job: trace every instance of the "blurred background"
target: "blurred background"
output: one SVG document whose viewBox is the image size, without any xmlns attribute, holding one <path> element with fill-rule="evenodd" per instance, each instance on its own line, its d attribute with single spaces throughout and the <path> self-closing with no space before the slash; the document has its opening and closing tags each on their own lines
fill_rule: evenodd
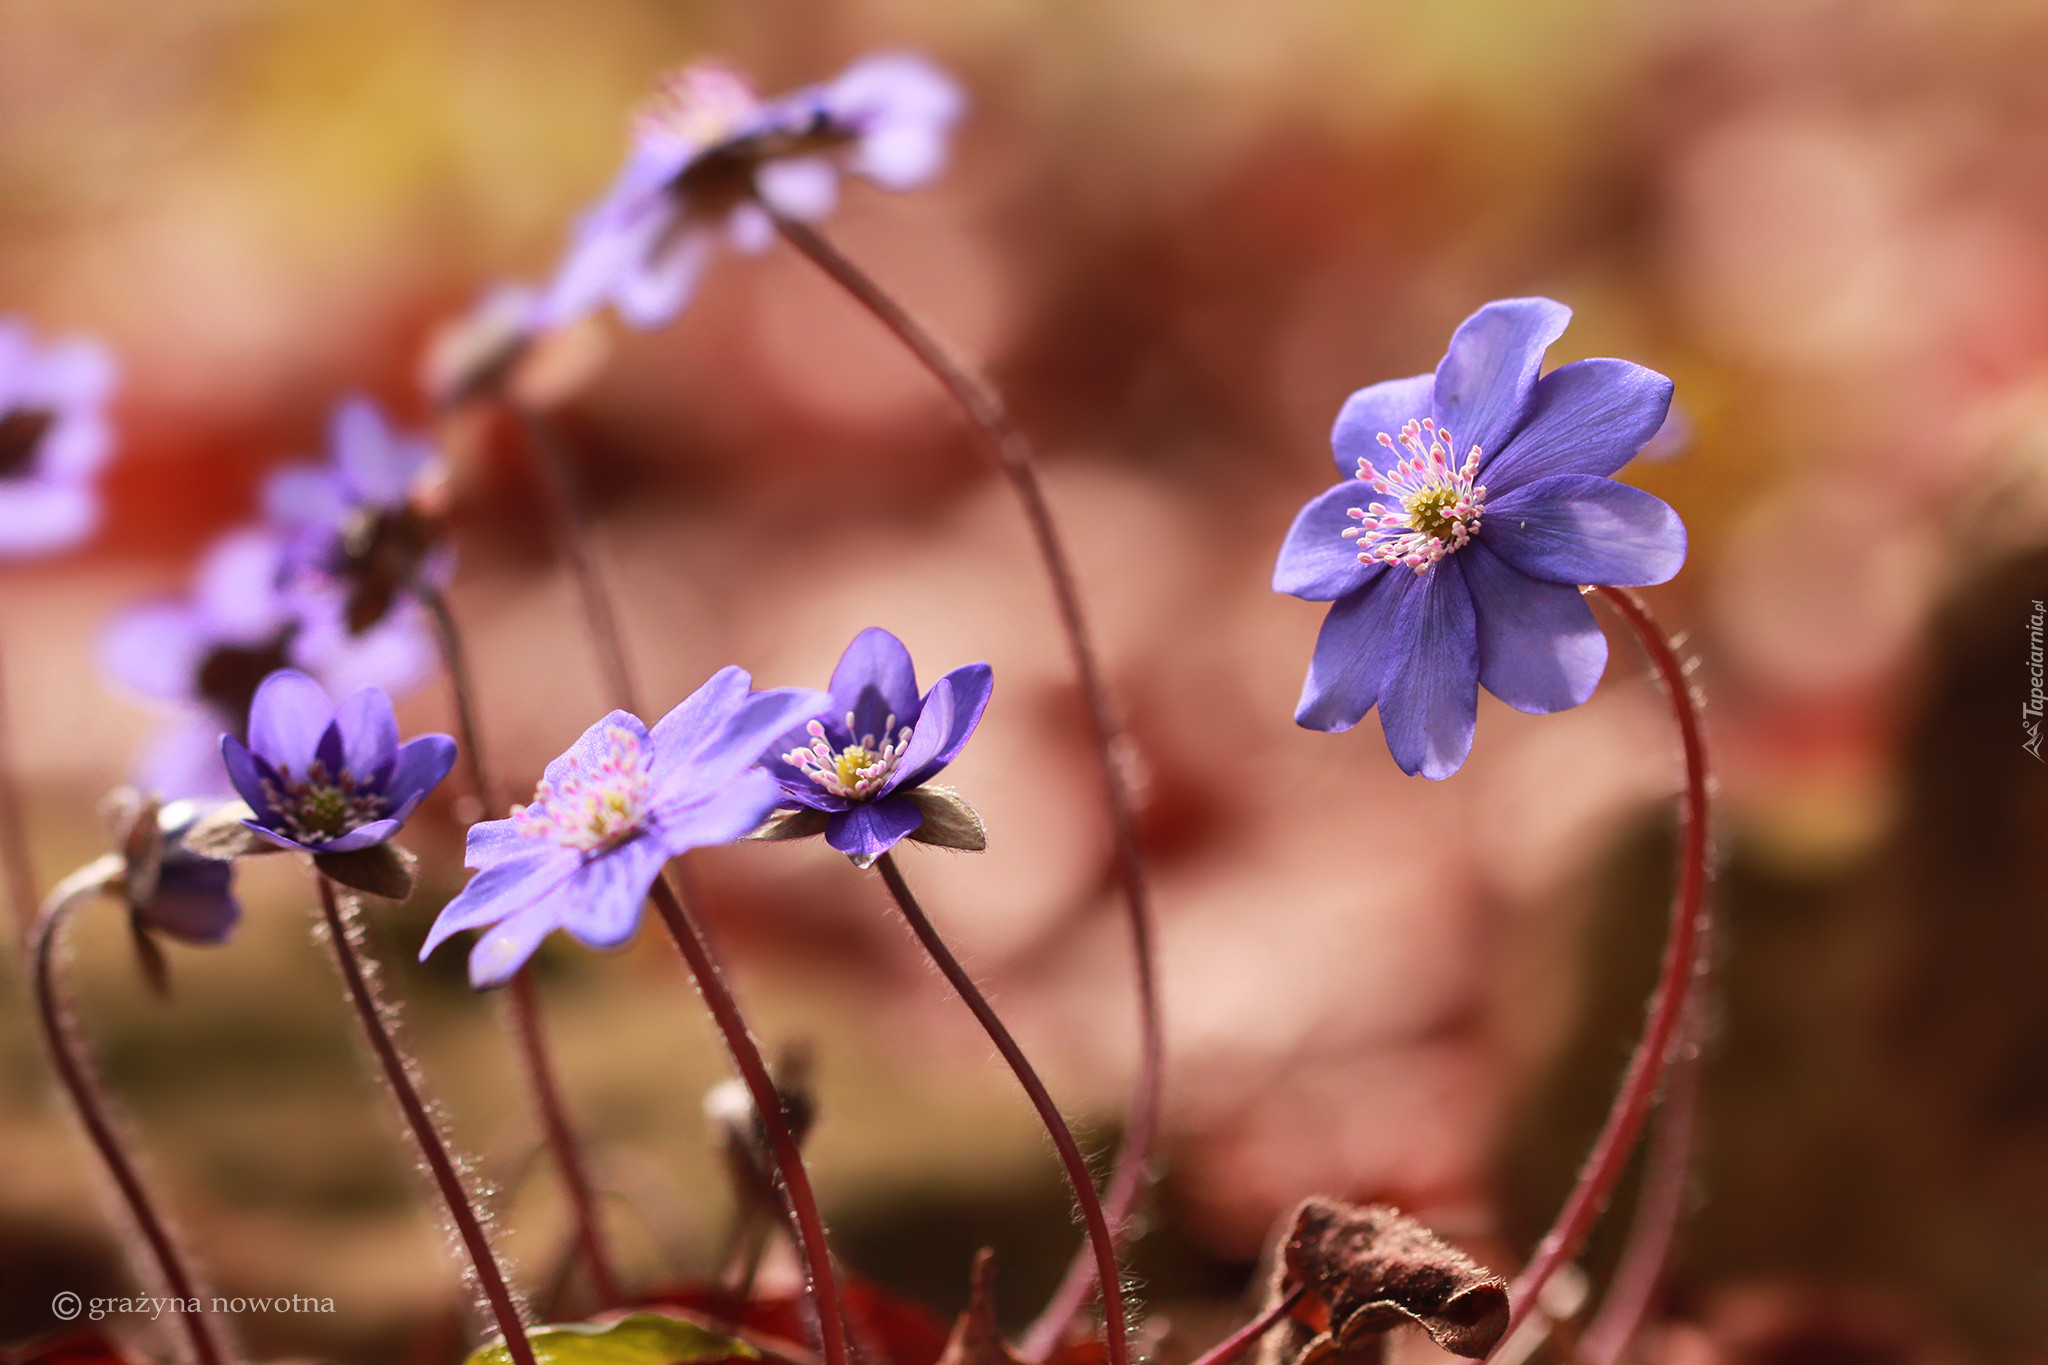
<svg viewBox="0 0 2048 1365">
<path fill-rule="evenodd" d="M 497 280 L 541 280 L 620 160 L 630 112 L 663 69 L 719 54 L 774 91 L 825 78 L 872 49 L 914 47 L 957 75 L 972 100 L 947 174 L 912 196 L 852 187 L 830 234 L 991 372 L 1038 443 L 1145 777 L 1144 837 L 1160 905 L 1170 1067 L 1162 1184 L 1133 1264 L 1157 1321 L 1198 1337 L 1232 1319 L 1276 1218 L 1307 1193 L 1395 1201 L 1508 1270 L 1553 1217 L 1631 1047 L 1663 937 L 1676 746 L 1641 657 L 1622 640 L 1591 704 L 1539 719 L 1483 699 L 1472 761 L 1440 785 L 1400 775 L 1374 723 L 1331 737 L 1290 722 L 1322 608 L 1270 593 L 1271 560 L 1295 508 L 1332 481 L 1327 428 L 1350 390 L 1433 367 L 1454 325 L 1488 298 L 1544 292 L 1578 310 L 1552 361 L 1619 354 L 1675 376 L 1682 418 L 1668 450 L 1624 475 L 1675 505 L 1693 536 L 1686 570 L 1650 598 L 1700 657 L 1721 798 L 1718 956 L 1695 1181 L 1649 1358 L 1670 1361 L 2048 1361 L 2048 775 L 2021 748 L 2028 623 L 2048 570 L 2048 5 L 1835 0 L 1062 3 L 306 0 L 13 0 L 0 9 L 0 308 L 113 347 L 124 370 L 102 533 L 61 561 L 0 566 L 0 641 L 42 888 L 103 849 L 93 810 L 163 716 L 98 673 L 99 632 L 122 606 L 183 589 L 205 545 L 253 516 L 266 471 L 320 454 L 330 404 L 359 390 L 424 426 L 417 365 L 429 335 Z M 856 630 L 882 624 L 908 641 L 924 677 L 985 658 L 998 682 L 984 729 L 952 772 L 992 829 L 985 856 L 915 850 L 905 869 L 1099 1150 L 1114 1143 L 1136 1049 L 1129 966 L 1079 698 L 1016 508 L 928 379 L 801 258 L 724 258 L 676 326 L 613 340 L 596 382 L 563 411 L 643 690 L 659 713 L 729 661 L 767 685 L 820 684 Z M 148 995 L 114 909 L 80 917 L 73 970 L 83 1019 L 167 1200 L 223 1293 L 331 1296 L 335 1314 L 241 1319 L 254 1355 L 399 1360 L 461 1296 L 456 1264 L 353 1039 L 300 871 L 268 861 L 243 876 L 248 921 L 226 947 L 173 950 L 175 998 Z M 1027 1320 L 1077 1243 L 1050 1151 L 970 1020 L 916 955 L 875 883 L 817 845 L 767 845 L 704 858 L 710 915 L 766 1039 L 815 1043 L 822 1117 L 810 1151 L 846 1259 L 942 1313 L 959 1308 L 974 1247 L 998 1246 L 1006 1321 Z M 648 933 L 614 958 L 554 942 L 540 958 L 548 1016 L 631 1280 L 650 1286 L 706 1273 L 732 1208 L 700 1102 L 726 1065 L 671 948 Z M 516 449 L 482 439 L 456 464 L 457 612 L 478 660 L 483 725 L 504 782 L 522 788 L 605 707 L 536 483 Z M 374 932 L 449 1125 L 497 1184 L 506 1249 L 536 1284 L 567 1232 L 495 1001 L 469 995 L 457 949 L 412 967 L 424 926 L 460 884 L 460 829 L 445 798 L 409 827 L 428 880 Z M 12 954 L 0 983 L 0 1342 L 47 1330 L 52 1292 L 118 1293 L 128 1281 L 98 1174 L 49 1078 Z M 438 677 L 400 702 L 407 729 L 452 727 Z"/>
</svg>

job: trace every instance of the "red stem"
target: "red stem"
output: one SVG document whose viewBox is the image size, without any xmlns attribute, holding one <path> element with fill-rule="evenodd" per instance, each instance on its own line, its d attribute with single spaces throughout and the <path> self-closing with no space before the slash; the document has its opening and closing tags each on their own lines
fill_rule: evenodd
<svg viewBox="0 0 2048 1365">
<path fill-rule="evenodd" d="M 776 216 L 777 227 L 785 239 L 846 290 L 906 346 L 946 390 L 981 438 L 1020 502 L 1049 581 L 1089 713 L 1109 811 L 1118 875 L 1124 891 L 1133 950 L 1140 1029 L 1139 1069 L 1129 1123 L 1105 1197 L 1106 1215 L 1119 1240 L 1128 1232 L 1129 1216 L 1141 1191 L 1161 1112 L 1164 1042 L 1156 979 L 1154 931 L 1149 892 L 1136 839 L 1132 797 L 1118 753 L 1120 730 L 1087 629 L 1075 578 L 1036 473 L 1031 447 L 994 388 L 811 225 Z M 1027 1360 L 1042 1360 L 1060 1340 L 1068 1323 L 1093 1292 L 1097 1264 L 1086 1245 L 1076 1255 L 1061 1286 L 1026 1335 L 1020 1349 Z"/>
<path fill-rule="evenodd" d="M 459 1175 L 413 1079 L 410 1066 L 391 1036 L 373 987 L 359 961 L 350 915 L 344 913 L 331 881 L 316 873 L 323 915 L 353 1005 L 363 1029 L 454 1222 L 515 1365 L 538 1365 L 515 1301 Z"/>
<path fill-rule="evenodd" d="M 1116 1246 L 1085 1159 L 1061 1113 L 1016 1041 L 920 907 L 889 852 L 882 853 L 875 865 L 915 935 L 987 1033 L 1029 1097 L 1057 1151 L 1082 1212 L 1099 1284 L 1116 1287 L 1102 1295 L 1104 1343 L 1110 1365 L 1128 1365 L 1128 1340 Z"/>
<path fill-rule="evenodd" d="M 766 1064 L 709 945 L 681 897 L 664 876 L 654 880 L 649 895 L 691 971 L 747 1089 L 776 1162 L 798 1228 L 797 1250 L 808 1278 L 808 1288 L 818 1320 L 824 1365 L 851 1365 L 835 1272 L 815 1194 Z"/>
<path fill-rule="evenodd" d="M 194 1277 L 187 1268 L 163 1218 L 157 1213 L 106 1112 L 88 1067 L 70 1034 L 56 979 L 55 947 L 60 924 L 70 910 L 104 885 L 104 878 L 85 882 L 82 874 L 58 886 L 33 926 L 31 949 L 34 992 L 40 1020 L 56 1073 L 67 1091 L 92 1144 L 103 1161 L 161 1273 L 164 1286 L 179 1303 L 179 1312 L 195 1359 L 202 1365 L 221 1365 L 224 1357 L 206 1313 L 188 1308 L 201 1298 Z"/>
<path fill-rule="evenodd" d="M 1307 1291 L 1307 1283 L 1296 1285 L 1258 1316 L 1193 1361 L 1190 1365 L 1230 1365 L 1285 1316 Z"/>
<path fill-rule="evenodd" d="M 1707 878 L 1708 770 L 1699 712 L 1679 656 L 1639 596 L 1626 588 L 1602 586 L 1593 589 L 1629 624 L 1664 684 L 1682 743 L 1686 770 L 1678 880 L 1663 967 L 1645 1031 L 1604 1125 L 1559 1216 L 1512 1287 L 1510 1333 L 1535 1307 L 1550 1276 L 1577 1253 L 1600 1215 L 1628 1161 L 1672 1055 L 1686 1009 L 1706 913 L 1704 893 Z"/>
<path fill-rule="evenodd" d="M 577 1220 L 577 1243 L 585 1258 L 593 1290 L 602 1308 L 616 1307 L 622 1300 L 615 1273 L 604 1241 L 596 1197 L 556 1079 L 529 970 L 523 967 L 513 980 L 510 1001 L 520 1053 L 542 1129 Z M 415 582 L 413 590 L 431 615 L 456 706 L 461 751 L 482 819 L 490 816 L 493 789 L 488 778 L 475 703 L 475 690 L 458 626 L 443 594 L 429 584 Z"/>
</svg>

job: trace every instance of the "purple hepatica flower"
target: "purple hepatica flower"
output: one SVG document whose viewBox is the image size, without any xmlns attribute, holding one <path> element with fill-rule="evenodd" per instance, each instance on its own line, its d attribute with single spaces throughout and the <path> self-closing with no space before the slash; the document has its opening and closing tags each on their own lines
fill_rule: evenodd
<svg viewBox="0 0 2048 1365">
<path fill-rule="evenodd" d="M 1340 472 L 1356 475 L 1308 503 L 1291 527 L 1274 572 L 1274 590 L 1334 604 L 1322 628 L 1295 719 L 1306 728 L 1346 731 L 1377 703 L 1390 749 L 1402 770 L 1441 780 L 1456 770 L 1470 752 L 1479 684 L 1516 709 L 1544 714 L 1584 703 L 1604 670 L 1608 647 L 1577 585 L 1645 585 L 1671 579 L 1686 557 L 1686 531 L 1673 510 L 1652 495 L 1609 479 L 1659 431 L 1673 388 L 1666 377 L 1624 360 L 1586 359 L 1537 378 L 1543 354 L 1568 325 L 1570 309 L 1546 298 L 1488 303 L 1460 326 L 1436 372 L 1379 384 L 1352 394 L 1337 419 L 1332 439 Z"/>
<path fill-rule="evenodd" d="M 757 765 L 775 737 L 829 700 L 812 689 L 753 690 L 747 672 L 728 666 L 648 730 L 634 715 L 616 710 L 589 728 L 568 751 L 549 764 L 532 800 L 509 818 L 475 824 L 469 832 L 465 864 L 479 873 L 442 911 L 420 952 L 422 961 L 455 932 L 490 926 L 471 951 L 468 974 L 477 990 L 501 985 L 515 974 L 549 933 L 562 928 L 595 949 L 617 947 L 632 937 L 649 887 L 669 859 L 692 848 L 731 842 L 757 827 L 779 800 L 777 783 Z"/>
<path fill-rule="evenodd" d="M 102 347 L 77 339 L 38 349 L 26 324 L 17 318 L 0 319 L 0 558 L 26 558 L 63 550 L 85 539 L 98 523 L 98 501 L 91 482 L 111 450 L 112 434 L 103 409 L 116 376 L 112 359 Z"/>
<path fill-rule="evenodd" d="M 901 641 L 885 629 L 869 628 L 858 634 L 841 657 L 830 682 L 831 710 L 783 738 L 788 750 L 767 765 L 781 783 L 785 807 L 793 804 L 812 814 L 773 838 L 820 832 L 833 847 L 864 868 L 905 837 L 918 837 L 929 820 L 945 821 L 955 812 L 930 804 L 932 794 L 965 812 L 975 837 L 963 843 L 951 833 L 923 841 L 979 848 L 980 822 L 950 793 L 920 791 L 957 756 L 979 723 L 992 692 L 992 671 L 986 663 L 969 664 L 944 675 L 920 698 L 912 658 Z"/>
<path fill-rule="evenodd" d="M 230 797 L 234 791 L 222 762 L 219 737 L 224 730 L 246 740 L 251 703 L 261 682 L 280 667 L 300 667 L 339 693 L 374 686 L 393 693 L 411 688 L 432 672 L 435 653 L 418 608 L 409 604 L 361 635 L 351 636 L 344 625 L 340 591 L 289 592 L 279 586 L 285 548 L 275 532 L 247 528 L 225 536 L 210 549 L 198 569 L 189 600 L 141 605 L 116 618 L 101 641 L 102 667 L 107 674 L 136 693 L 170 705 L 173 717 L 146 747 L 135 772 L 136 786 L 171 797 Z"/>
<path fill-rule="evenodd" d="M 439 517 L 424 506 L 419 490 L 436 457 L 430 442 L 395 431 L 372 402 L 354 397 L 336 406 L 330 430 L 333 464 L 327 468 L 291 467 L 274 474 L 265 491 L 266 512 L 290 537 L 284 575 L 298 589 L 337 589 L 345 595 L 345 620 L 350 632 L 361 633 L 386 618 L 417 582 L 443 588 L 452 577 L 455 562 Z"/>
<path fill-rule="evenodd" d="M 685 307 L 721 238 L 748 254 L 765 250 L 775 237 L 771 213 L 807 222 L 822 219 L 836 206 L 839 173 L 849 171 L 892 191 L 916 188 L 935 176 L 944 164 L 948 132 L 964 108 L 957 86 L 923 59 L 907 54 L 882 54 L 861 60 L 833 81 L 763 102 L 742 73 L 720 63 L 698 63 L 670 77 L 641 117 L 627 163 L 604 200 L 585 216 L 543 310 L 552 325 L 566 324 L 610 301 L 629 324 L 643 329 L 665 325 Z"/>
<path fill-rule="evenodd" d="M 349 696 L 337 707 L 320 684 L 304 673 L 285 668 L 265 678 L 252 703 L 247 744 L 231 734 L 221 736 L 222 754 L 232 780 L 252 814 L 241 823 L 274 846 L 322 855 L 353 852 L 386 842 L 399 830 L 425 795 L 447 775 L 457 755 L 453 739 L 433 733 L 400 744 L 391 701 L 380 689 L 366 688 Z"/>
</svg>

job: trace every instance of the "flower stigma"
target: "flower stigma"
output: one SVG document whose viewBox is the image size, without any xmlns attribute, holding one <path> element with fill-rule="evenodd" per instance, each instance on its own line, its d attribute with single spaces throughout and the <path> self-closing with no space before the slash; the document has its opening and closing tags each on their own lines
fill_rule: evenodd
<svg viewBox="0 0 2048 1365">
<path fill-rule="evenodd" d="M 572 770 L 558 782 L 544 778 L 537 786 L 532 803 L 514 808 L 512 814 L 520 833 L 588 853 L 607 851 L 644 829 L 653 785 L 649 758 L 637 733 L 616 725 L 606 728 L 607 749 L 594 763 L 572 759 Z"/>
<path fill-rule="evenodd" d="M 823 791 L 850 800 L 868 800 L 877 794 L 897 768 L 914 732 L 912 726 L 897 727 L 897 717 L 892 713 L 886 718 L 880 743 L 872 732 L 835 752 L 820 721 L 812 720 L 806 728 L 813 740 L 809 747 L 794 749 L 783 755 L 785 761 L 805 772 Z M 854 730 L 854 714 L 849 711 L 845 718 L 849 735 Z"/>
<path fill-rule="evenodd" d="M 1455 443 L 1449 429 L 1436 427 L 1433 419 L 1411 420 L 1399 431 L 1399 445 L 1405 452 L 1385 474 L 1361 456 L 1356 477 L 1396 502 L 1392 505 L 1377 500 L 1364 509 L 1348 508 L 1348 515 L 1363 525 L 1344 529 L 1342 536 L 1358 541 L 1360 563 L 1402 564 L 1421 574 L 1444 557 L 1464 547 L 1479 529 L 1487 488 L 1473 483 L 1483 453 L 1475 444 L 1459 467 L 1449 463 Z M 1397 439 L 1383 432 L 1376 439 L 1391 451 Z"/>
<path fill-rule="evenodd" d="M 384 816 L 389 808 L 386 794 L 363 785 L 347 767 L 331 778 L 323 761 L 315 758 L 307 767 L 304 777 L 295 779 L 288 768 L 278 768 L 276 781 L 263 780 L 262 793 L 278 817 L 286 836 L 301 844 L 327 843 Z"/>
</svg>

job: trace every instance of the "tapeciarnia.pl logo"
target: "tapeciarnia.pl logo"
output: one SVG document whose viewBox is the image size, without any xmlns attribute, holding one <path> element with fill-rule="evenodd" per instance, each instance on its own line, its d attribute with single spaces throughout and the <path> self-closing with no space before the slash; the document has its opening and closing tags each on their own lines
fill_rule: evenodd
<svg viewBox="0 0 2048 1365">
<path fill-rule="evenodd" d="M 2048 612 L 2041 599 L 2033 602 L 2028 631 L 2029 637 L 2028 668 L 2030 679 L 2029 694 L 2022 707 L 2022 724 L 2026 737 L 2023 741 L 2022 748 L 2038 761 L 2047 762 L 2042 751 L 2044 710 L 2048 710 L 2048 692 L 2044 692 L 2044 619 L 2048 619 Z"/>
</svg>

